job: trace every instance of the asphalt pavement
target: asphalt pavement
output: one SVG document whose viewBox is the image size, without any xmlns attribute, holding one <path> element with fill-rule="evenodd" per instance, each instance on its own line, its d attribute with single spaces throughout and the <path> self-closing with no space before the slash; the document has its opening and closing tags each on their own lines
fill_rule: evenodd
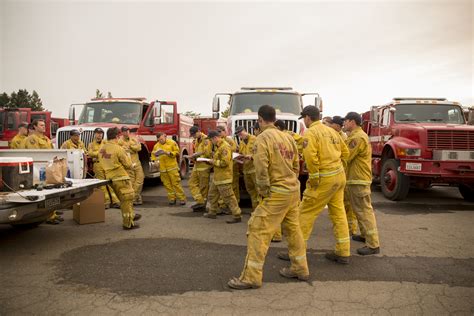
<svg viewBox="0 0 474 316">
<path fill-rule="evenodd" d="M 348 266 L 334 264 L 324 259 L 324 253 L 333 248 L 332 226 L 325 211 L 317 220 L 313 234 L 308 243 L 308 260 L 311 276 L 307 283 L 283 279 L 277 271 L 289 263 L 276 258 L 277 251 L 286 249 L 286 243 L 272 243 L 264 268 L 264 285 L 261 289 L 245 291 L 230 290 L 226 285 L 229 278 L 238 276 L 243 266 L 246 250 L 246 225 L 249 215 L 245 214 L 243 223 L 230 225 L 225 223 L 226 216 L 220 216 L 215 220 L 202 218 L 202 213 L 193 213 L 188 206 L 168 206 L 164 189 L 160 184 L 145 186 L 144 205 L 136 209 L 143 215 L 140 230 L 122 231 L 120 211 L 116 209 L 106 210 L 106 223 L 79 225 L 72 220 L 72 211 L 65 211 L 63 223 L 57 226 L 43 225 L 31 230 L 20 230 L 7 226 L 0 226 L 0 283 L 0 315 L 35 314 L 166 314 L 173 315 L 208 314 L 223 315 L 238 314 L 279 315 L 350 314 L 354 315 L 375 314 L 456 314 L 473 315 L 474 309 L 474 204 L 465 202 L 455 188 L 443 187 L 411 192 L 405 201 L 397 202 L 387 201 L 375 186 L 372 195 L 381 241 L 381 255 L 366 257 L 356 255 L 356 249 L 364 245 L 356 242 L 351 243 L 352 257 Z M 243 203 L 245 213 L 249 212 L 248 203 Z"/>
</svg>

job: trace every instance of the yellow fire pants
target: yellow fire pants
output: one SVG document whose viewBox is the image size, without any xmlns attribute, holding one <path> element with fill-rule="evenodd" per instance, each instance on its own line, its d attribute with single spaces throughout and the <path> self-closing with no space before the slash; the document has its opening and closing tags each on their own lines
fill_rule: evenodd
<svg viewBox="0 0 474 316">
<path fill-rule="evenodd" d="M 240 187 L 239 183 L 240 177 L 240 167 L 238 163 L 234 162 L 233 167 L 233 179 L 232 186 L 234 193 L 235 196 L 238 203 L 240 202 Z"/>
<path fill-rule="evenodd" d="M 210 169 L 204 170 L 199 171 L 193 168 L 190 178 L 188 182 L 189 187 L 194 200 L 198 203 L 206 204 L 209 188 Z"/>
<path fill-rule="evenodd" d="M 309 272 L 306 257 L 306 249 L 299 223 L 298 211 L 299 197 L 299 191 L 286 194 L 272 192 L 270 196 L 263 199 L 252 214 L 248 222 L 247 241 L 247 254 L 244 267 L 240 277 L 241 281 L 252 284 L 261 285 L 263 276 L 263 267 L 265 259 L 271 239 L 282 224 L 288 241 L 288 247 L 291 264 L 290 270 L 300 275 L 307 275 Z"/>
<path fill-rule="evenodd" d="M 235 197 L 232 187 L 231 183 L 227 184 L 223 184 L 217 185 L 212 181 L 209 190 L 209 203 L 210 201 L 209 213 L 213 214 L 217 214 L 217 211 L 219 207 L 219 199 L 222 199 L 224 204 L 230 209 L 234 218 L 241 218 L 241 210 Z"/>
<path fill-rule="evenodd" d="M 106 185 L 108 186 L 101 186 L 100 188 L 103 192 L 104 193 L 105 205 L 115 204 L 119 204 L 120 203 L 118 198 L 114 191 L 110 185 Z M 106 179 L 104 170 L 97 161 L 93 165 L 93 170 L 94 174 L 97 179 L 104 180 Z"/>
<path fill-rule="evenodd" d="M 349 231 L 350 235 L 357 235 L 358 229 L 357 217 L 356 216 L 352 208 L 351 204 L 347 184 L 344 190 L 344 206 L 346 213 L 348 224 Z"/>
<path fill-rule="evenodd" d="M 351 203 L 353 209 L 361 228 L 361 232 L 366 239 L 366 245 L 371 248 L 375 248 L 379 247 L 379 239 L 375 216 L 372 206 L 371 201 L 371 194 L 370 185 L 348 185 L 348 190 Z"/>
<path fill-rule="evenodd" d="M 347 219 L 344 207 L 344 188 L 346 180 L 344 171 L 333 176 L 321 177 L 319 185 L 315 188 L 312 188 L 309 181 L 303 195 L 303 199 L 300 205 L 300 223 L 304 239 L 307 242 L 310 236 L 316 219 L 323 210 L 326 205 L 328 206 L 329 216 L 333 226 L 333 231 L 336 241 L 335 252 L 337 255 L 346 257 L 350 256 L 350 240 Z"/>
<path fill-rule="evenodd" d="M 252 173 L 248 174 L 244 174 L 244 179 L 245 187 L 247 191 L 251 198 L 252 208 L 252 210 L 255 210 L 258 204 L 258 195 L 256 187 L 256 175 L 255 173 Z"/>
<path fill-rule="evenodd" d="M 135 165 L 129 173 L 130 178 L 134 192 L 134 202 L 142 202 L 142 197 L 141 195 L 143 187 L 144 181 L 144 172 L 141 164 L 138 160 L 138 162 L 135 162 Z"/>
<path fill-rule="evenodd" d="M 114 190 L 117 194 L 120 201 L 120 206 L 122 214 L 123 226 L 129 228 L 134 225 L 133 217 L 134 218 L 133 202 L 135 194 L 130 180 L 119 180 L 113 181 L 111 185 Z"/>
<path fill-rule="evenodd" d="M 176 201 L 177 197 L 181 201 L 185 201 L 186 199 L 183 189 L 181 185 L 181 179 L 177 168 L 172 170 L 164 171 L 160 171 L 160 178 L 167 192 L 167 196 L 169 201 Z"/>
</svg>

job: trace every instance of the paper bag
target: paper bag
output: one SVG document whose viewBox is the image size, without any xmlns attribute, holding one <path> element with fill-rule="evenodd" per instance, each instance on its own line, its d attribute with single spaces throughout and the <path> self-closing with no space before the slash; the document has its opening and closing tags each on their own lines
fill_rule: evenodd
<svg viewBox="0 0 474 316">
<path fill-rule="evenodd" d="M 63 158 L 61 159 L 56 158 L 58 157 L 53 157 L 55 158 L 51 161 L 49 163 L 46 167 L 46 184 L 61 184 L 65 182 L 65 178 L 67 174 L 67 160 Z"/>
</svg>

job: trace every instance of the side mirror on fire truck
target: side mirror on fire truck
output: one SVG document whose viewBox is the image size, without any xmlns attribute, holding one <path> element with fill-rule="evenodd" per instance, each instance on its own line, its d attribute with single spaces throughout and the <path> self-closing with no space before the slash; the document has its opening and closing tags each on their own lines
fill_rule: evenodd
<svg viewBox="0 0 474 316">
<path fill-rule="evenodd" d="M 212 111 L 215 112 L 219 112 L 220 108 L 220 100 L 218 96 L 215 96 L 213 100 Z"/>
<path fill-rule="evenodd" d="M 212 114 L 212 118 L 215 119 L 219 119 L 220 115 L 220 113 L 219 112 L 215 112 Z"/>
<path fill-rule="evenodd" d="M 155 125 L 157 125 L 161 124 L 161 102 L 159 101 L 155 101 L 153 111 L 153 121 Z"/>
</svg>

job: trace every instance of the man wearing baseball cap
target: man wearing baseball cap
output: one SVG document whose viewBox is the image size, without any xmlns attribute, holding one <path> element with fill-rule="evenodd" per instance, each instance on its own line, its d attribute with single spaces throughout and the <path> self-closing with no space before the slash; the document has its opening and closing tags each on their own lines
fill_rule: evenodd
<svg viewBox="0 0 474 316">
<path fill-rule="evenodd" d="M 196 202 L 196 203 L 190 207 L 195 211 L 201 211 L 205 208 L 208 195 L 210 173 L 212 166 L 204 162 L 196 161 L 191 174 L 188 184 L 193 198 Z M 211 142 L 205 134 L 201 132 L 200 128 L 197 126 L 192 126 L 189 131 L 190 132 L 190 136 L 194 138 L 194 149 L 195 153 L 191 156 L 192 159 L 196 159 L 200 157 L 209 159 L 212 158 L 212 150 L 213 146 Z"/>
<path fill-rule="evenodd" d="M 256 188 L 256 180 L 255 169 L 253 161 L 253 149 L 256 138 L 256 136 L 249 134 L 243 125 L 236 128 L 235 135 L 240 138 L 239 151 L 240 157 L 239 157 L 242 162 L 242 166 L 244 182 L 246 189 L 250 196 L 252 205 L 252 210 L 255 210 L 258 204 L 258 194 Z"/>
<path fill-rule="evenodd" d="M 356 235 L 358 230 L 357 219 L 355 213 L 353 212 L 349 197 L 349 193 L 347 191 L 348 187 L 346 184 L 344 192 L 344 205 L 348 221 L 349 231 L 351 235 Z M 345 140 L 347 139 L 347 135 L 343 130 L 344 118 L 340 116 L 333 116 L 331 120 L 327 125 L 332 128 L 338 132 L 341 137 Z M 347 169 L 346 172 L 347 174 Z"/>
<path fill-rule="evenodd" d="M 350 152 L 347 162 L 347 189 L 352 207 L 355 213 L 360 226 L 362 235 L 353 235 L 351 239 L 361 242 L 365 242 L 365 246 L 356 250 L 361 255 L 367 255 L 378 254 L 380 251 L 379 239 L 375 215 L 371 203 L 371 194 L 372 172 L 371 168 L 372 160 L 372 153 L 371 146 L 367 134 L 361 129 L 362 120 L 361 115 L 355 112 L 349 112 L 346 116 L 344 122 L 344 128 L 350 133 L 346 142 Z"/>
<path fill-rule="evenodd" d="M 144 174 L 142 166 L 138 154 L 141 150 L 141 144 L 135 137 L 131 135 L 130 130 L 127 126 L 122 126 L 121 130 L 122 134 L 120 140 L 118 141 L 118 145 L 123 147 L 130 156 L 132 161 L 132 169 L 129 170 L 130 179 L 134 189 L 135 195 L 133 203 L 135 205 L 139 205 L 143 204 L 142 199 L 141 193 L 143 188 L 144 180 Z"/>
<path fill-rule="evenodd" d="M 24 122 L 23 122 L 19 124 L 18 129 L 18 134 L 11 140 L 10 145 L 10 149 L 23 149 L 24 144 L 23 144 L 25 139 L 27 138 L 28 132 L 28 123 Z"/>
<path fill-rule="evenodd" d="M 87 155 L 87 151 L 84 144 L 80 139 L 80 135 L 81 133 L 76 129 L 71 130 L 69 134 L 71 138 L 62 144 L 61 149 L 70 149 L 83 150 Z"/>
<path fill-rule="evenodd" d="M 346 179 L 342 162 L 348 159 L 349 152 L 342 138 L 337 132 L 320 121 L 320 110 L 315 106 L 306 106 L 300 114 L 307 129 L 304 136 L 304 146 L 303 153 L 308 172 L 308 179 L 306 188 L 303 195 L 303 199 L 299 207 L 300 215 L 300 223 L 304 239 L 307 243 L 311 235 L 315 221 L 327 205 L 329 216 L 333 226 L 333 232 L 336 243 L 334 251 L 326 253 L 326 258 L 341 264 L 348 264 L 350 255 L 350 239 L 346 215 L 343 201 Z M 288 256 L 279 253 L 280 259 L 288 260 Z"/>
</svg>

